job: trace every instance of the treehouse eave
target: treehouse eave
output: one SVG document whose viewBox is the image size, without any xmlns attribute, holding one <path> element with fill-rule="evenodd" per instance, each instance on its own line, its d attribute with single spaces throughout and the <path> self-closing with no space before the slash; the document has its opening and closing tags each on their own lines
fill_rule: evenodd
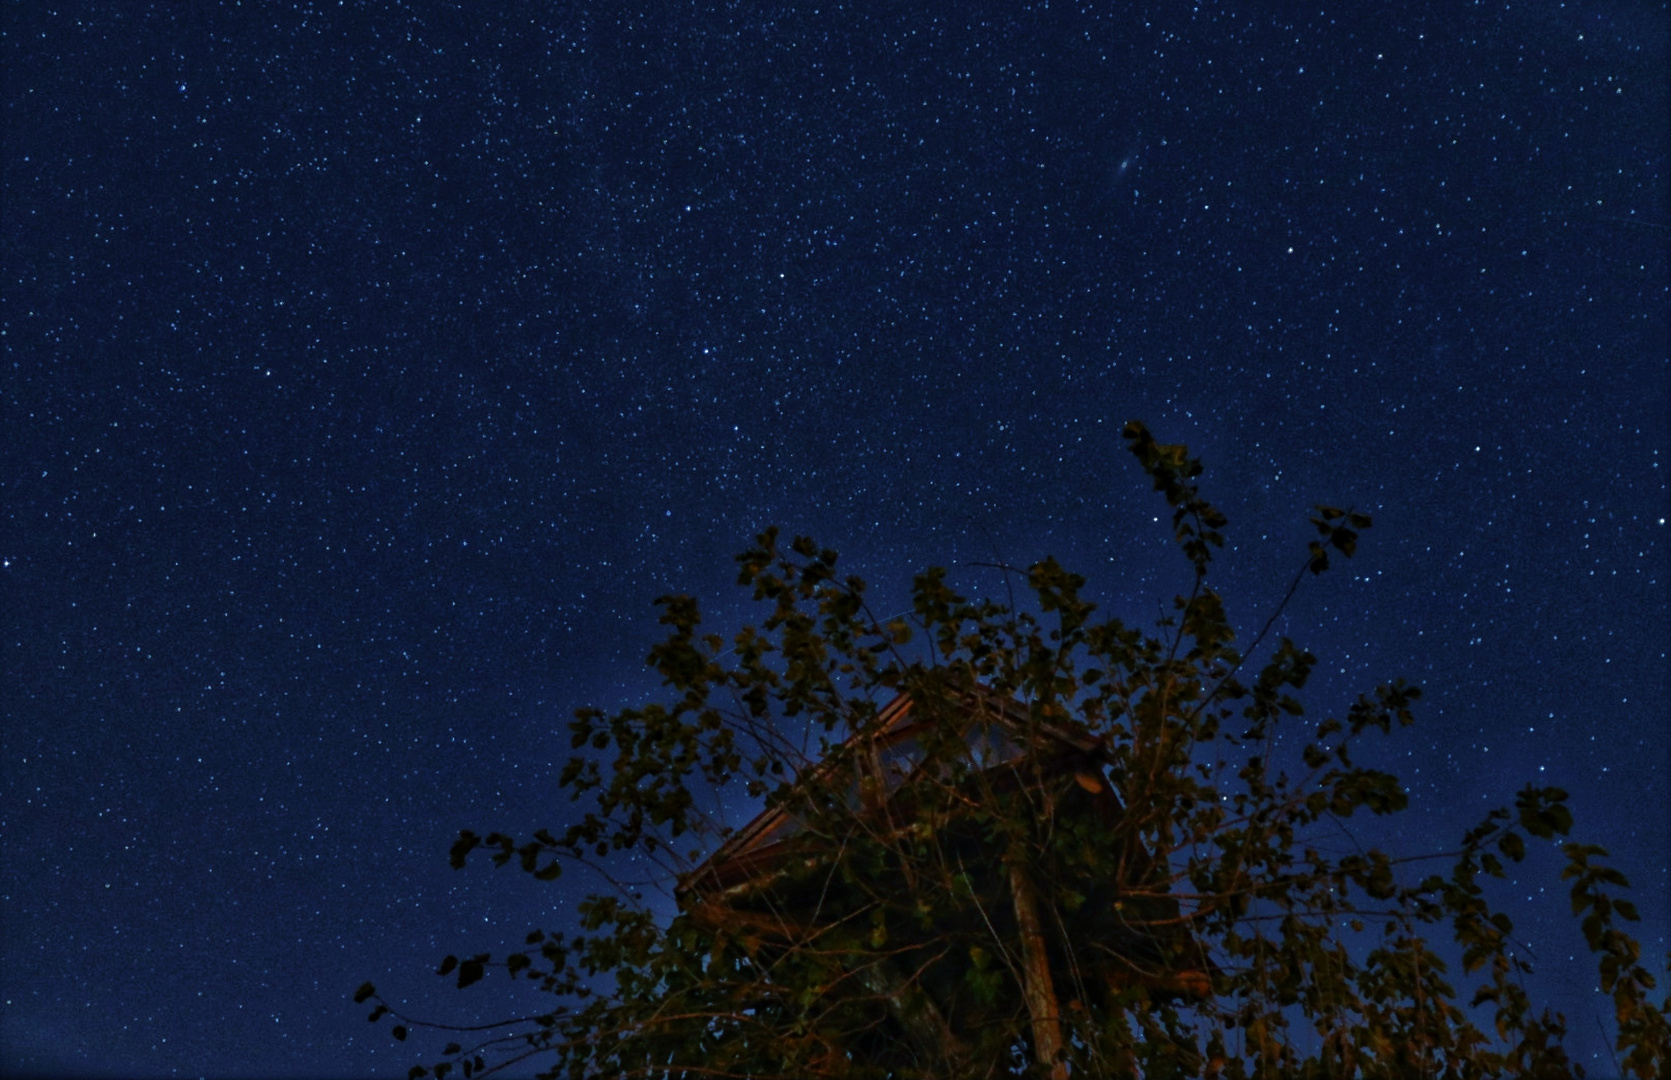
<svg viewBox="0 0 1671 1080">
<path fill-rule="evenodd" d="M 795 856 L 794 836 L 780 835 L 794 820 L 789 808 L 781 805 L 766 809 L 730 836 L 695 869 L 680 877 L 674 893 L 682 908 L 695 897 L 716 898 L 751 887 Z M 1031 730 L 1034 740 L 1054 746 L 1045 763 L 1052 769 L 1072 769 L 1088 791 L 1095 784 L 1108 802 L 1117 807 L 1117 797 L 1099 769 L 1084 767 L 1100 759 L 1104 744 L 1075 723 L 1032 722 L 1027 705 L 979 688 L 943 688 L 970 728 L 986 719 L 1010 737 Z M 912 710 L 921 708 L 908 692 L 900 692 L 882 709 L 865 729 L 843 740 L 844 749 L 862 741 L 883 747 L 904 738 L 919 726 Z M 797 784 L 828 778 L 837 763 L 828 758 L 810 767 Z M 1011 760 L 990 765 L 986 773 L 1013 772 Z"/>
</svg>

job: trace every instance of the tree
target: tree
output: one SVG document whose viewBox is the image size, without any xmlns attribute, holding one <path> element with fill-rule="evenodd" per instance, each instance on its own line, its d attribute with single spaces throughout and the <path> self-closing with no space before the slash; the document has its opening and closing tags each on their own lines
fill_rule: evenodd
<svg viewBox="0 0 1671 1080">
<path fill-rule="evenodd" d="M 1207 571 L 1227 520 L 1199 494 L 1200 463 L 1132 422 L 1123 430 L 1130 449 L 1171 508 L 1173 533 L 1192 570 L 1189 590 L 1149 634 L 1103 618 L 1079 594 L 1085 580 L 1047 558 L 1025 570 L 1026 604 L 972 601 L 953 592 L 938 568 L 916 577 L 910 613 L 880 620 L 867 606 L 864 582 L 836 574 L 837 554 L 799 537 L 784 551 L 773 529 L 740 557 L 740 582 L 769 613 L 729 641 L 701 632 L 697 602 L 679 595 L 659 600 L 668 636 L 649 653 L 668 700 L 616 713 L 579 710 L 561 784 L 585 810 L 572 825 L 525 839 L 462 832 L 450 855 L 458 868 L 479 848 L 548 882 L 583 864 L 616 883 L 623 858 L 657 867 L 679 910 L 657 915 L 640 887 L 622 882 L 581 904 L 579 932 L 529 934 L 524 952 L 443 959 L 438 972 L 466 988 L 497 968 L 556 998 L 541 1014 L 470 1032 L 412 1075 L 476 1075 L 535 1059 L 554 1077 L 1581 1077 L 1562 1048 L 1564 1018 L 1531 1004 L 1509 917 L 1488 905 L 1485 880 L 1572 828 L 1564 791 L 1529 786 L 1461 838 L 1440 875 L 1374 848 L 1330 855 L 1353 814 L 1403 811 L 1408 797 L 1394 776 L 1354 760 L 1364 740 L 1411 724 L 1419 689 L 1396 680 L 1358 698 L 1343 717 L 1307 722 L 1298 698 L 1316 658 L 1283 637 L 1253 675 L 1246 674 L 1277 616 L 1241 651 Z M 1667 1075 L 1669 998 L 1656 1006 L 1637 943 L 1617 925 L 1638 916 L 1599 846 L 1564 843 L 1573 909 L 1615 1009 L 1621 1070 L 1640 1079 Z M 1310 519 L 1317 532 L 1285 596 L 1353 550 L 1369 516 L 1324 505 Z M 721 831 L 698 808 L 718 797 L 765 807 L 745 830 Z M 411 1026 L 366 983 L 356 995 L 403 1040 Z M 1462 970 L 1453 973 L 1430 939 L 1445 933 Z"/>
</svg>

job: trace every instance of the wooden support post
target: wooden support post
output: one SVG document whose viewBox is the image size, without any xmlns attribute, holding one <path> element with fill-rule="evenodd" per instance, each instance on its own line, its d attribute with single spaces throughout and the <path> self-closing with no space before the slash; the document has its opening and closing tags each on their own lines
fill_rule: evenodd
<svg viewBox="0 0 1671 1080">
<path fill-rule="evenodd" d="M 1031 1018 L 1035 1053 L 1038 1061 L 1048 1068 L 1050 1080 L 1067 1080 L 1068 1072 L 1064 1062 L 1060 1010 L 1051 975 L 1047 947 L 1039 915 L 1037 895 L 1020 861 L 1012 859 L 1009 863 L 1009 875 L 1020 940 L 1024 996 Z"/>
</svg>

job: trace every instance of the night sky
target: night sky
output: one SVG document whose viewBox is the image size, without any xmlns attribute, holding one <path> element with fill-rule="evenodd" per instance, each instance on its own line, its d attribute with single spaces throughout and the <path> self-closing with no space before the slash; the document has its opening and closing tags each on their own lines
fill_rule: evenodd
<svg viewBox="0 0 1671 1080">
<path fill-rule="evenodd" d="M 462 995 L 430 971 L 445 952 L 500 951 L 569 917 L 579 883 L 446 863 L 456 831 L 562 825 L 571 811 L 556 786 L 573 708 L 644 703 L 658 593 L 695 593 L 722 632 L 752 617 L 729 558 L 770 523 L 838 548 L 888 612 L 903 606 L 911 574 L 941 564 L 966 593 L 1002 595 L 990 562 L 1056 557 L 1086 575 L 1101 610 L 1146 625 L 1189 579 L 1154 494 L 1117 434 L 1131 417 L 1205 458 L 1204 492 L 1232 522 L 1214 574 L 1247 641 L 1302 560 L 1311 504 L 1352 505 L 1376 517 L 1355 559 L 1306 584 L 1278 627 L 1322 658 L 1304 699 L 1319 715 L 1400 674 L 1425 687 L 1417 725 L 1383 746 L 1414 807 L 1383 833 L 1404 853 L 1442 848 L 1529 781 L 1570 789 L 1580 838 L 1608 846 L 1634 883 L 1649 961 L 1668 949 L 1667 440 L 1666 8 L 1645 0 L 1403 4 L 611 3 L 8 3 L 4 31 L 4 368 L 0 375 L 0 942 L 0 1068 L 59 1075 L 398 1076 L 443 1040 L 398 1045 L 348 999 L 362 979 L 438 1019 L 539 1010 L 500 978 Z M 1567 1012 L 1580 1061 L 1607 1076 L 1603 1001 L 1548 849 L 1496 895 L 1538 963 L 1534 994 Z"/>
</svg>

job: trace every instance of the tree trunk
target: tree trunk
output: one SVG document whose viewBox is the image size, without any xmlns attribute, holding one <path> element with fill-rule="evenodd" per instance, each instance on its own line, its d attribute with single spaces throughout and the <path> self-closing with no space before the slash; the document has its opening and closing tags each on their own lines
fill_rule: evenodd
<svg viewBox="0 0 1671 1080">
<path fill-rule="evenodd" d="M 1039 915 L 1037 895 L 1020 862 L 1012 859 L 1009 863 L 1009 875 L 1020 940 L 1024 995 L 1031 1019 L 1035 1052 L 1038 1061 L 1047 1068 L 1050 1080 L 1067 1080 L 1068 1070 L 1062 1059 L 1063 1042 L 1061 1033 L 1060 1010 L 1051 975 L 1047 947 Z"/>
</svg>

